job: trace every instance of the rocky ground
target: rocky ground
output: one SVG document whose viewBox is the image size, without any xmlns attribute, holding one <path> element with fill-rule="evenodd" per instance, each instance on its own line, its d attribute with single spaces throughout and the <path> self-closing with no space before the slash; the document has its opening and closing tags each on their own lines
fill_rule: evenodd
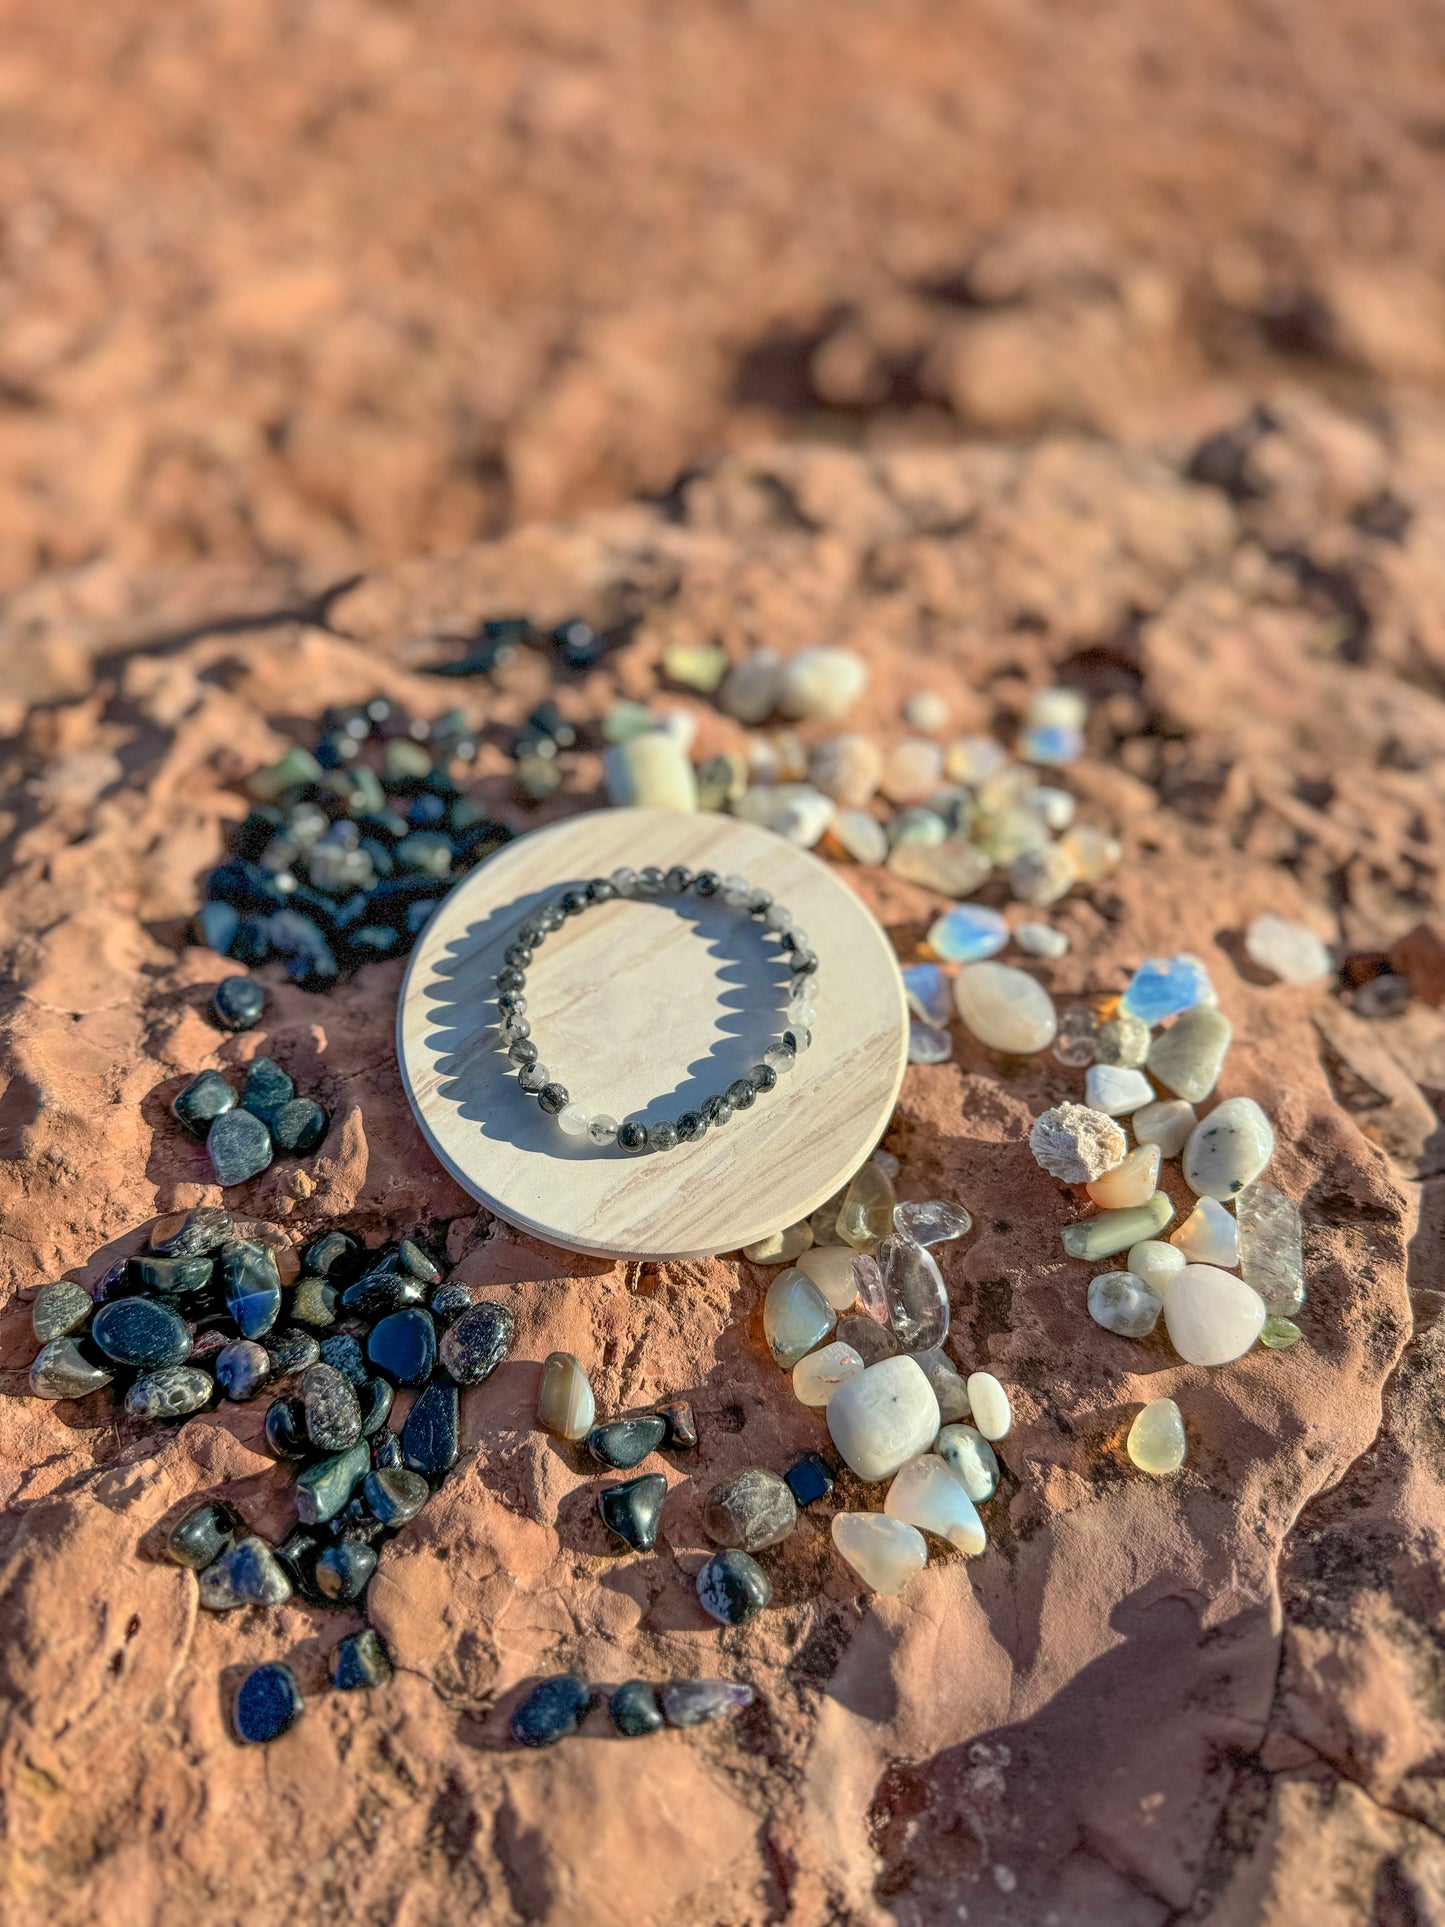
<svg viewBox="0 0 1445 1927">
<path fill-rule="evenodd" d="M 0 1070 L 0 1311 L 5 1882 L 18 1921 L 261 1919 L 864 1923 L 1413 1922 L 1445 1918 L 1439 1375 L 1445 1015 L 1420 995 L 1380 1016 L 1363 991 L 1267 982 L 1242 954 L 1242 927 L 1266 907 L 1303 917 L 1371 970 L 1439 901 L 1444 860 L 1445 434 L 1426 408 L 1365 423 L 1298 391 L 1278 394 L 1194 457 L 1069 436 L 870 454 L 794 446 L 721 460 L 659 507 L 618 508 L 372 573 L 320 602 L 282 571 L 214 564 L 102 594 L 89 574 L 13 597 L 0 647 L 26 667 L 3 742 L 5 983 Z M 482 726 L 477 788 L 517 828 L 602 800 L 596 747 L 569 756 L 563 791 L 539 809 L 517 800 L 506 743 L 544 686 L 583 725 L 623 694 L 693 709 L 700 752 L 739 740 L 739 726 L 659 674 L 666 643 L 717 636 L 731 648 L 847 641 L 873 666 L 863 721 L 887 741 L 920 684 L 949 696 L 960 728 L 1009 728 L 1030 689 L 1058 676 L 1092 699 L 1089 752 L 1068 780 L 1127 850 L 1118 875 L 1060 906 L 1071 954 L 1037 969 L 1060 999 L 1119 988 L 1142 956 L 1184 947 L 1206 959 L 1237 1032 L 1226 1087 L 1264 1100 L 1280 1130 L 1275 1176 L 1304 1205 L 1310 1293 L 1302 1345 L 1207 1374 L 1179 1365 L 1160 1335 L 1136 1348 L 1092 1325 L 1057 1228 L 1076 1208 L 1027 1153 L 1029 1120 L 1082 1082 L 1052 1059 L 1000 1060 L 958 1031 L 954 1063 L 910 1069 L 891 1136 L 907 1194 L 965 1201 L 978 1229 L 945 1252 L 958 1359 L 1001 1376 L 1017 1410 L 983 1558 L 941 1557 L 896 1601 L 861 1594 L 812 1518 L 770 1554 L 775 1606 L 744 1629 L 720 1633 L 695 1604 L 704 1491 L 744 1463 L 782 1465 L 819 1435 L 761 1345 L 761 1269 L 728 1259 L 655 1269 L 567 1259 L 480 1215 L 422 1151 L 390 1047 L 400 964 L 372 965 L 327 997 L 275 983 L 262 1031 L 226 1040 L 202 1016 L 222 961 L 180 941 L 202 877 L 242 809 L 236 783 L 329 704 L 386 692 L 431 715 L 460 699 Z M 435 1225 L 465 1280 L 515 1307 L 514 1357 L 464 1401 L 464 1459 L 438 1499 L 385 1554 L 370 1602 L 399 1674 L 373 1696 L 317 1695 L 297 1731 L 268 1751 L 234 1745 L 226 1708 L 246 1665 L 286 1655 L 310 1689 L 346 1619 L 292 1604 L 271 1615 L 197 1616 L 192 1579 L 156 1558 L 157 1531 L 194 1493 L 223 1491 L 268 1534 L 286 1525 L 285 1477 L 259 1449 L 259 1408 L 226 1408 L 160 1437 L 103 1405 L 51 1406 L 23 1397 L 34 1287 L 63 1273 L 93 1282 L 158 1212 L 220 1197 L 164 1106 L 186 1075 L 263 1049 L 281 1058 L 336 1119 L 310 1168 L 276 1167 L 236 1194 L 241 1208 L 298 1229 L 341 1216 L 375 1233 Z M 620 1560 L 605 1550 L 581 1463 L 531 1422 L 539 1361 L 554 1347 L 580 1354 L 607 1410 L 688 1394 L 704 1441 L 696 1466 L 672 1467 L 658 1554 Z M 751 1680 L 761 1702 L 735 1726 L 518 1756 L 505 1721 L 528 1681 L 571 1665 L 600 1680 L 711 1672 Z M 618 648 L 585 673 L 528 650 L 491 685 L 426 674 L 483 615 L 519 609 L 621 625 Z M 1131 1471 L 1121 1441 L 1139 1401 L 1168 1392 L 1187 1408 L 1190 1463 L 1163 1484 Z M 847 870 L 908 956 L 939 900 L 888 873 Z"/>
</svg>

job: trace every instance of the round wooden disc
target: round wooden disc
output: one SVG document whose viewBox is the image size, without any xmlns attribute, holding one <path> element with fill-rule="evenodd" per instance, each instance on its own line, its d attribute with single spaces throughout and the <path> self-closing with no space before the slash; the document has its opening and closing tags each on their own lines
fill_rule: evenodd
<svg viewBox="0 0 1445 1927">
<path fill-rule="evenodd" d="M 612 1257 L 682 1258 L 734 1250 L 809 1215 L 848 1179 L 887 1128 L 908 1056 L 906 1003 L 892 946 L 871 913 L 820 859 L 761 829 L 724 815 L 609 809 L 563 820 L 508 845 L 461 882 L 440 905 L 418 940 L 404 981 L 398 1015 L 398 1051 L 403 1080 L 421 1128 L 446 1168 L 478 1200 L 509 1223 L 569 1249 Z M 639 1157 L 570 1140 L 520 1087 L 496 1037 L 493 980 L 518 924 L 560 888 L 619 868 L 680 865 L 742 875 L 789 907 L 819 955 L 821 989 L 812 1045 L 771 1092 L 696 1143 Z M 544 1062 L 586 1110 L 651 1122 L 675 1118 L 747 1071 L 781 1029 L 786 983 L 779 947 L 752 918 L 690 894 L 686 899 L 621 900 L 590 908 L 547 939 L 527 972 L 527 1014 Z"/>
</svg>

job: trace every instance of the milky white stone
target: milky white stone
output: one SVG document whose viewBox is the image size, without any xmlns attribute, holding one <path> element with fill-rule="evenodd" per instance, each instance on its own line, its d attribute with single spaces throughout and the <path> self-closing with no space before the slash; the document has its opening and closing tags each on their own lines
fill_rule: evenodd
<svg viewBox="0 0 1445 1927">
<path fill-rule="evenodd" d="M 941 1422 L 945 1425 L 970 1417 L 970 1409 L 966 1381 L 943 1351 L 937 1347 L 911 1353 L 929 1381 L 938 1402 Z"/>
<path fill-rule="evenodd" d="M 1008 765 L 1008 752 L 993 736 L 972 736 L 958 739 L 948 747 L 945 772 L 951 781 L 971 785 L 979 784 L 999 774 Z"/>
<path fill-rule="evenodd" d="M 1012 939 L 1025 954 L 1050 959 L 1057 959 L 1066 955 L 1070 947 L 1069 937 L 1063 932 L 1037 921 L 1024 921 L 1015 926 Z"/>
<path fill-rule="evenodd" d="M 610 801 L 618 807 L 640 807 L 691 813 L 697 809 L 697 787 L 694 771 L 684 750 L 670 734 L 655 729 L 608 748 L 605 758 L 605 771 Z"/>
<path fill-rule="evenodd" d="M 1090 1282 L 1087 1297 L 1087 1307 L 1090 1315 L 1100 1326 L 1119 1335 L 1136 1339 L 1148 1336 L 1155 1328 L 1164 1303 L 1158 1291 L 1144 1279 L 1126 1269 L 1099 1273 Z"/>
<path fill-rule="evenodd" d="M 1191 1104 L 1178 1098 L 1144 1105 L 1132 1115 L 1131 1125 L 1138 1144 L 1156 1144 L 1163 1158 L 1172 1158 L 1180 1153 L 1197 1121 L 1197 1114 Z"/>
<path fill-rule="evenodd" d="M 859 734 L 839 735 L 817 746 L 809 759 L 808 778 L 812 785 L 842 808 L 858 810 L 872 799 L 878 788 L 884 769 L 883 754 L 871 737 Z"/>
<path fill-rule="evenodd" d="M 975 1504 L 982 1503 L 993 1496 L 999 1482 L 999 1463 L 992 1447 L 972 1425 L 950 1423 L 941 1430 L 936 1447 L 937 1453 L 961 1482 Z"/>
<path fill-rule="evenodd" d="M 806 1254 L 813 1241 L 813 1231 L 805 1221 L 773 1233 L 743 1249 L 743 1255 L 754 1262 L 769 1265 L 797 1259 Z"/>
<path fill-rule="evenodd" d="M 1127 1139 L 1121 1127 L 1099 1110 L 1067 1101 L 1041 1114 L 1031 1129 L 1029 1144 L 1035 1159 L 1045 1171 L 1067 1183 L 1085 1183 L 1098 1178 L 1120 1164 L 1127 1154 Z"/>
<path fill-rule="evenodd" d="M 990 873 L 992 866 L 989 858 L 971 842 L 961 837 L 951 837 L 935 844 L 911 840 L 899 842 L 888 856 L 887 866 L 893 873 L 948 896 L 963 897 L 978 887 Z"/>
<path fill-rule="evenodd" d="M 924 739 L 911 739 L 895 745 L 887 755 L 880 784 L 883 794 L 896 804 L 907 804 L 921 801 L 937 788 L 943 774 L 943 753 L 937 743 Z"/>
<path fill-rule="evenodd" d="M 1263 1300 L 1242 1279 L 1208 1264 L 1188 1264 L 1169 1285 L 1165 1298 L 1164 1318 L 1171 1342 L 1180 1356 L 1195 1365 L 1221 1365 L 1238 1358 L 1250 1349 L 1258 1337 L 1267 1314 Z"/>
<path fill-rule="evenodd" d="M 886 1479 L 905 1462 L 930 1448 L 941 1426 L 937 1400 L 927 1378 L 914 1359 L 900 1355 L 882 1360 L 838 1388 L 827 1408 L 828 1430 L 840 1454 L 859 1477 L 869 1482 Z"/>
<path fill-rule="evenodd" d="M 773 650 L 757 650 L 730 670 L 718 696 L 719 705 L 728 714 L 746 724 L 759 724 L 768 718 L 777 707 L 783 672 L 781 659 Z"/>
<path fill-rule="evenodd" d="M 796 1267 L 790 1267 L 774 1278 L 765 1297 L 763 1321 L 765 1337 L 776 1362 L 785 1369 L 791 1369 L 803 1356 L 830 1336 L 836 1323 L 836 1314 L 810 1278 Z"/>
<path fill-rule="evenodd" d="M 1006 1392 L 996 1377 L 986 1371 L 976 1371 L 967 1378 L 967 1393 L 975 1426 L 982 1436 L 989 1441 L 996 1441 L 1006 1436 L 1011 1426 L 1011 1406 Z"/>
<path fill-rule="evenodd" d="M 1127 1449 L 1131 1460 L 1142 1470 L 1154 1476 L 1161 1476 L 1177 1470 L 1186 1458 L 1187 1444 L 1180 1409 L 1172 1399 L 1162 1398 L 1147 1404 L 1136 1417 L 1128 1434 Z"/>
<path fill-rule="evenodd" d="M 1245 950 L 1254 963 L 1286 982 L 1301 984 L 1317 982 L 1334 974 L 1334 964 L 1328 947 L 1304 924 L 1282 918 L 1272 913 L 1264 913 L 1252 920 L 1245 933 Z"/>
<path fill-rule="evenodd" d="M 852 1306 L 859 1292 L 853 1267 L 859 1255 L 849 1245 L 815 1245 L 797 1255 L 797 1265 L 814 1283 L 829 1305 L 838 1311 L 846 1311 Z"/>
<path fill-rule="evenodd" d="M 1057 1033 L 1057 1015 L 1051 998 L 1039 983 L 1017 968 L 990 961 L 963 966 L 954 982 L 954 998 L 960 1016 L 971 1033 L 986 1046 L 1003 1052 L 1027 1054 L 1046 1049 Z"/>
<path fill-rule="evenodd" d="M 951 713 L 950 706 L 946 698 L 937 692 L 928 690 L 914 692 L 906 701 L 903 708 L 904 719 L 912 727 L 931 732 L 939 731 L 947 726 Z"/>
<path fill-rule="evenodd" d="M 1146 1076 L 1138 1069 L 1095 1063 L 1086 1071 L 1086 1104 L 1112 1117 L 1127 1116 L 1153 1100 L 1155 1093 Z"/>
<path fill-rule="evenodd" d="M 1037 907 L 1044 907 L 1059 901 L 1078 879 L 1077 869 L 1069 852 L 1062 844 L 1045 844 L 1020 852 L 1009 865 L 1010 888 L 1015 900 Z"/>
<path fill-rule="evenodd" d="M 1197 1195 L 1230 1199 L 1261 1175 L 1271 1159 L 1276 1144 L 1272 1124 L 1256 1101 L 1245 1096 L 1224 1100 L 1194 1128 L 1185 1146 L 1182 1168 L 1185 1181 Z"/>
<path fill-rule="evenodd" d="M 1140 1241 L 1129 1249 L 1126 1262 L 1127 1269 L 1163 1295 L 1169 1282 L 1182 1270 L 1187 1261 L 1183 1252 L 1169 1242 L 1150 1238 Z"/>
<path fill-rule="evenodd" d="M 792 1385 L 794 1393 L 800 1402 L 811 1407 L 826 1407 L 840 1386 L 865 1371 L 865 1362 L 858 1352 L 848 1344 L 834 1341 L 807 1355 L 792 1370 Z"/>
<path fill-rule="evenodd" d="M 558 1436 L 571 1441 L 581 1439 L 593 1426 L 596 1415 L 595 1398 L 586 1373 L 575 1355 L 555 1351 L 544 1360 L 537 1409 L 539 1422 Z"/>
<path fill-rule="evenodd" d="M 1260 1179 L 1237 1195 L 1236 1210 L 1241 1272 L 1246 1282 L 1261 1295 L 1270 1314 L 1285 1317 L 1298 1310 L 1305 1300 L 1301 1214 L 1293 1201 L 1269 1182 Z"/>
<path fill-rule="evenodd" d="M 1180 1098 L 1197 1104 L 1215 1088 L 1232 1036 L 1232 1025 L 1220 1010 L 1203 1004 L 1180 1014 L 1168 1028 L 1155 1035 L 1146 1060 L 1151 1075 Z"/>
<path fill-rule="evenodd" d="M 883 864 L 888 857 L 889 847 L 886 832 L 876 818 L 860 810 L 840 810 L 830 825 L 831 833 L 855 862 L 874 866 Z"/>
<path fill-rule="evenodd" d="M 1116 1166 L 1088 1184 L 1087 1191 L 1090 1198 L 1103 1208 L 1123 1208 L 1145 1204 L 1156 1192 L 1161 1153 L 1156 1145 L 1142 1145 L 1128 1155 Z"/>
<path fill-rule="evenodd" d="M 1238 1262 L 1238 1230 L 1235 1220 L 1223 1204 L 1211 1197 L 1202 1197 L 1191 1214 L 1171 1235 L 1171 1243 L 1181 1250 L 1189 1263 L 1234 1268 Z"/>
<path fill-rule="evenodd" d="M 914 1459 L 902 1466 L 890 1485 L 885 1501 L 885 1515 L 899 1519 L 943 1539 L 969 1555 L 977 1556 L 986 1546 L 986 1533 L 972 1500 L 962 1482 L 942 1458 L 930 1453 Z"/>
<path fill-rule="evenodd" d="M 846 648 L 823 646 L 803 651 L 784 662 L 776 707 L 786 716 L 796 719 L 837 719 L 844 715 L 862 693 L 868 681 L 868 666 L 861 656 Z"/>
<path fill-rule="evenodd" d="M 873 1591 L 885 1595 L 896 1595 L 927 1563 L 927 1546 L 922 1534 L 906 1521 L 880 1514 L 860 1513 L 835 1513 L 830 1531 L 837 1551 Z"/>
</svg>

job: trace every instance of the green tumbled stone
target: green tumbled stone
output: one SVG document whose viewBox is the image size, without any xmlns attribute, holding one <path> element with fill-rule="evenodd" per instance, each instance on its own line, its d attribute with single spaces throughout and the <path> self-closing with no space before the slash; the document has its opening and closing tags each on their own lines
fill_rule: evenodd
<svg viewBox="0 0 1445 1927">
<path fill-rule="evenodd" d="M 53 1340 L 66 1337 L 83 1326 L 91 1314 L 93 1307 L 89 1293 L 81 1286 L 71 1281 L 62 1280 L 42 1286 L 32 1305 L 31 1320 L 36 1338 L 45 1344 Z"/>
<path fill-rule="evenodd" d="M 319 1523 L 332 1518 L 343 1509 L 370 1469 L 370 1448 L 362 1442 L 347 1450 L 307 1467 L 298 1477 L 296 1485 L 297 1516 L 303 1524 Z"/>
<path fill-rule="evenodd" d="M 217 1182 L 223 1186 L 229 1186 L 246 1181 L 268 1167 L 272 1160 L 273 1148 L 269 1130 L 261 1119 L 244 1109 L 228 1110 L 214 1121 L 207 1136 L 207 1150 Z"/>
<path fill-rule="evenodd" d="M 1282 1350 L 1290 1348 L 1302 1338 L 1303 1334 L 1300 1327 L 1289 1317 L 1275 1315 L 1267 1318 L 1260 1332 L 1260 1341 L 1266 1348 Z"/>
<path fill-rule="evenodd" d="M 1153 1238 L 1172 1220 L 1173 1206 L 1165 1193 L 1157 1192 L 1143 1205 L 1099 1212 L 1094 1218 L 1064 1227 L 1060 1235 L 1065 1249 L 1071 1257 L 1092 1260 L 1112 1255 L 1144 1240 Z"/>
</svg>

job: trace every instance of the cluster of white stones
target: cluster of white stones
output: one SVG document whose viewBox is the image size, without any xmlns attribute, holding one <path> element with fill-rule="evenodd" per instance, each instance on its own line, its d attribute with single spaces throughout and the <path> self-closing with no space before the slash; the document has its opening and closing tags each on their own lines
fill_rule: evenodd
<svg viewBox="0 0 1445 1927">
<path fill-rule="evenodd" d="M 1084 1185 L 1096 1215 L 1061 1229 L 1068 1255 L 1093 1261 L 1125 1255 L 1124 1268 L 1099 1271 L 1088 1286 L 1088 1312 L 1104 1329 L 1133 1340 L 1149 1337 L 1161 1317 L 1173 1349 L 1190 1364 L 1214 1367 L 1240 1358 L 1259 1340 L 1272 1349 L 1286 1349 L 1302 1336 L 1293 1318 L 1306 1298 L 1298 1207 L 1263 1176 L 1276 1147 L 1273 1127 L 1260 1105 L 1250 1096 L 1229 1096 L 1200 1118 L 1196 1110 L 1216 1089 L 1232 1034 L 1201 962 L 1184 955 L 1148 961 L 1136 973 L 1113 1018 L 1093 1030 L 1084 1104 L 1064 1102 L 1035 1120 L 1029 1143 L 1041 1167 L 1065 1182 Z M 1182 1417 L 1172 1400 L 1147 1405 L 1130 1432 L 1128 1449 L 1135 1464 L 1154 1474 L 1175 1470 L 1186 1454 Z M 1177 1157 L 1197 1204 L 1165 1240 L 1175 1209 L 1158 1182 L 1162 1159 Z M 1071 1029 L 1068 1061 L 1079 1064 L 1083 1051 Z"/>
<path fill-rule="evenodd" d="M 932 1248 L 965 1235 L 973 1223 L 965 1208 L 942 1201 L 898 1202 L 894 1186 L 898 1161 L 880 1150 L 862 1166 L 849 1185 L 808 1219 L 746 1249 L 754 1262 L 786 1265 L 768 1286 L 763 1309 L 764 1334 L 776 1364 L 790 1372 L 795 1394 L 803 1404 L 823 1411 L 834 1446 L 858 1479 L 888 1485 L 882 1511 L 840 1512 L 831 1522 L 834 1546 L 873 1591 L 894 1595 L 927 1563 L 930 1534 L 972 1556 L 983 1552 L 987 1536 L 977 1508 L 994 1495 L 1000 1472 L 992 1444 L 1007 1435 L 1013 1419 L 1007 1392 L 991 1373 L 976 1370 L 965 1378 L 942 1349 L 951 1323 L 948 1292 Z"/>
</svg>

